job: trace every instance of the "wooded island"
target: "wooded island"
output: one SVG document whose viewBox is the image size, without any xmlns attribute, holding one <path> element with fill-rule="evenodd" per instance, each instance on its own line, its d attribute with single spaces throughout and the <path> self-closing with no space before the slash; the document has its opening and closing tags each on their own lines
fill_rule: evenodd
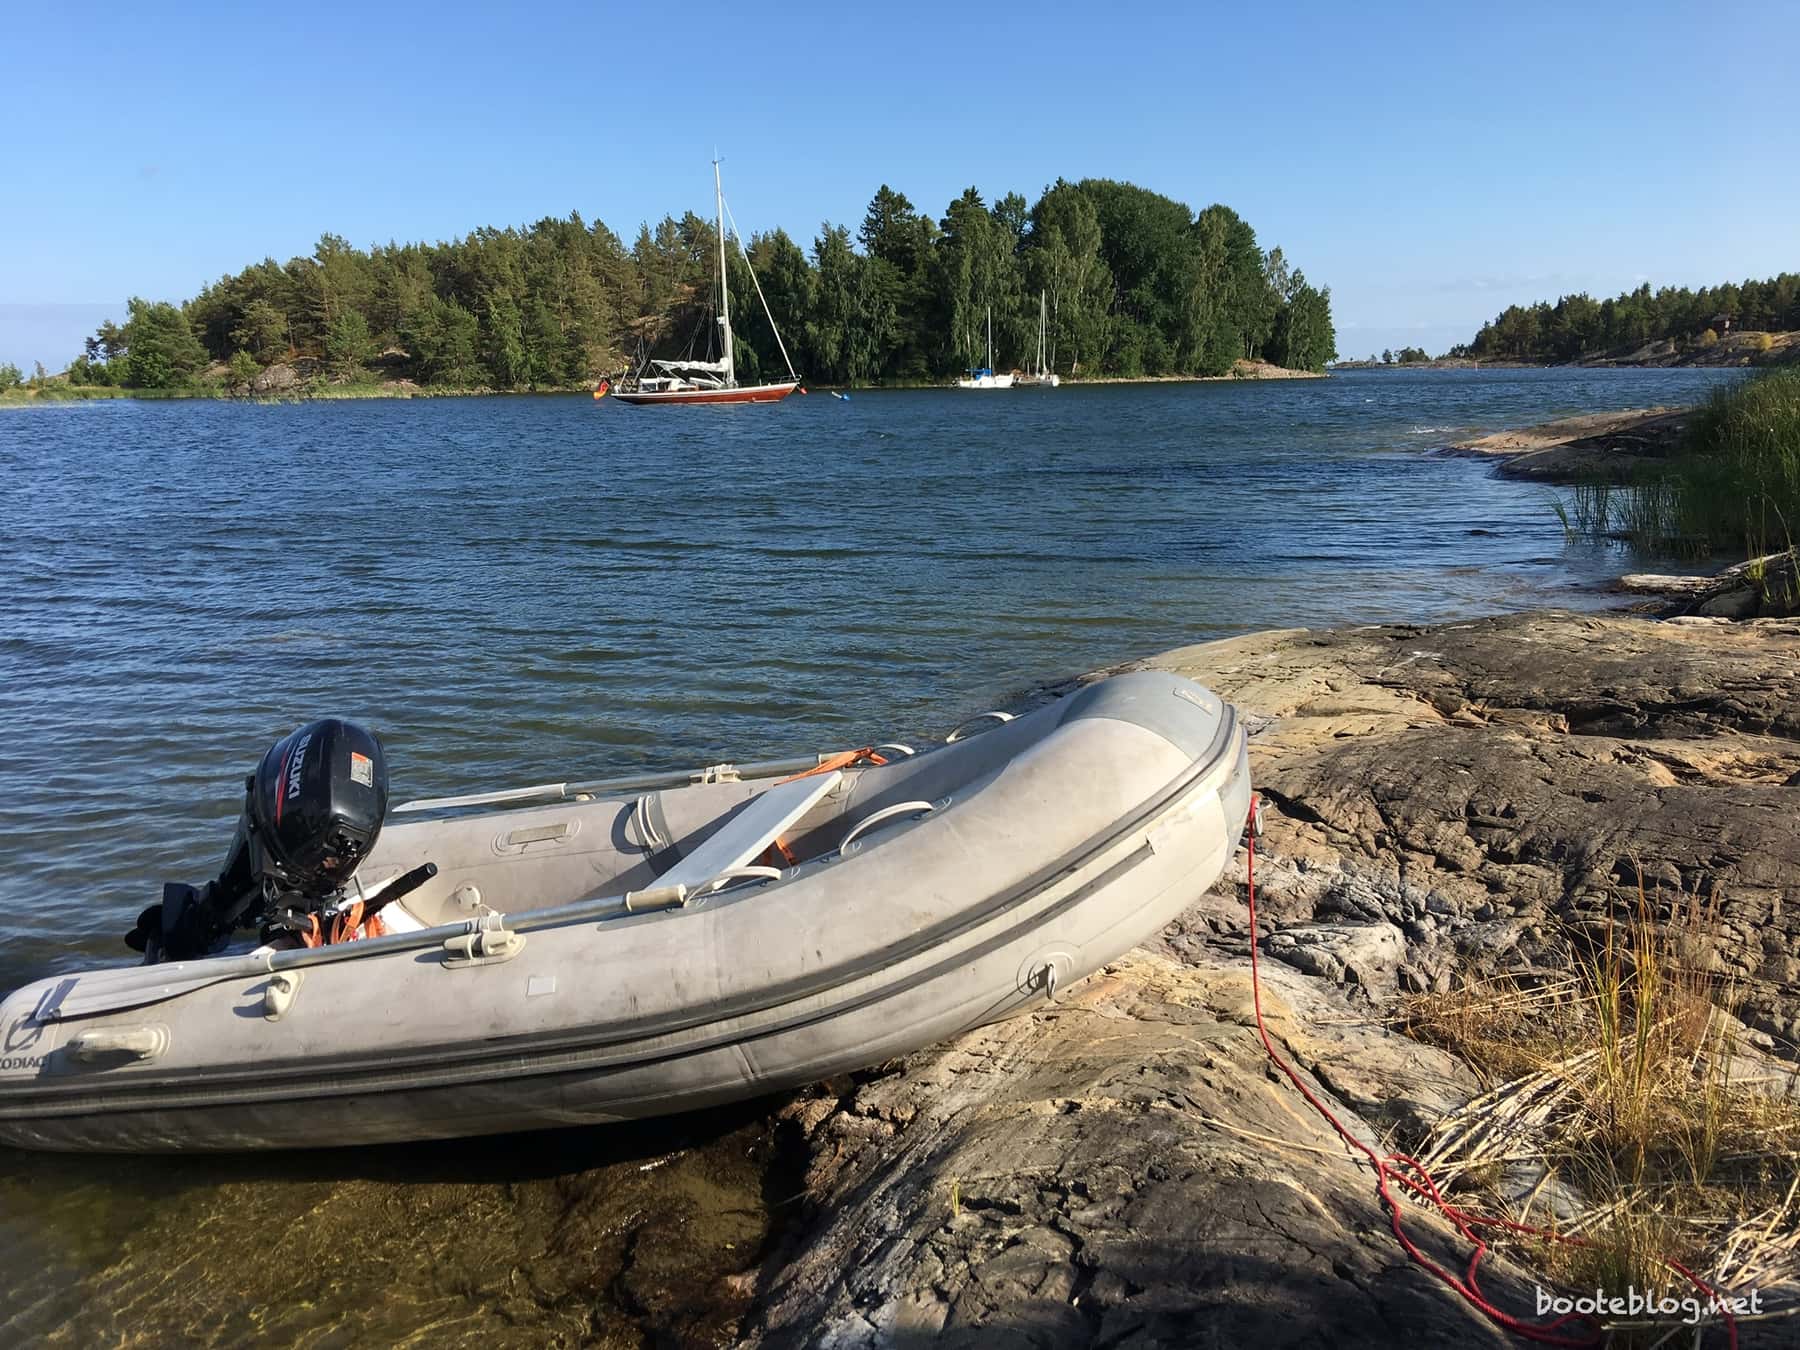
<svg viewBox="0 0 1800 1350">
<path fill-rule="evenodd" d="M 1274 248 L 1264 253 L 1250 224 L 1221 204 L 1200 211 L 1129 183 L 1093 179 L 1053 184 L 1034 205 L 1012 192 L 990 204 L 971 186 L 935 220 L 885 184 L 877 191 L 857 231 L 827 222 L 806 252 L 782 229 L 753 235 L 729 256 L 739 378 L 783 370 L 775 338 L 757 306 L 748 259 L 806 380 L 833 384 L 927 383 L 986 364 L 986 324 L 991 310 L 998 365 L 1022 364 L 1036 349 L 1042 295 L 1051 368 L 1066 376 L 1222 375 L 1244 358 L 1315 372 L 1336 354 L 1328 288 L 1316 288 Z M 202 393 L 252 389 L 265 369 L 310 360 L 324 380 L 345 385 L 404 378 L 425 387 L 504 390 L 578 387 L 633 366 L 644 357 L 704 353 L 715 327 L 717 227 L 691 212 L 641 227 L 631 247 L 598 221 L 546 218 L 525 228 L 483 228 L 445 244 L 391 243 L 364 250 L 328 233 L 309 257 L 258 263 L 219 280 L 182 305 L 132 298 L 125 324 L 103 324 L 68 370 L 69 384 Z"/>
</svg>

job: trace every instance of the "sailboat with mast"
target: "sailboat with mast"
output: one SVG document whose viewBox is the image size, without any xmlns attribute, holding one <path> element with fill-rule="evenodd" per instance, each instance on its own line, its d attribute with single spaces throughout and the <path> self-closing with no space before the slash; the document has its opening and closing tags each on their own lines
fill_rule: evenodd
<svg viewBox="0 0 1800 1350">
<path fill-rule="evenodd" d="M 1023 383 L 1028 386 L 1054 388 L 1059 386 L 1060 379 L 1047 362 L 1047 294 L 1040 291 L 1040 329 L 1035 370 L 1024 378 Z"/>
<path fill-rule="evenodd" d="M 988 362 L 986 367 L 968 371 L 966 376 L 956 381 L 956 387 L 964 389 L 1009 389 L 1014 385 L 1013 373 L 997 374 L 993 371 L 994 358 L 991 305 L 987 310 L 987 332 Z"/>
<path fill-rule="evenodd" d="M 713 160 L 719 245 L 718 264 L 720 355 L 718 360 L 651 360 L 610 392 L 622 403 L 634 405 L 770 403 L 780 401 L 799 387 L 799 379 L 745 251 L 744 256 L 755 290 L 788 370 L 788 380 L 768 383 L 739 384 L 736 373 L 726 261 L 726 213 L 718 160 Z M 744 244 L 733 223 L 733 234 L 741 252 Z"/>
</svg>

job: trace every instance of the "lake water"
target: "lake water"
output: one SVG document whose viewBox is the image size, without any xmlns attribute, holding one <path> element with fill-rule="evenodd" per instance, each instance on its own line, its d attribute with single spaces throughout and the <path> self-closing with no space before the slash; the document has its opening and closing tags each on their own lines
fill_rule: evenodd
<svg viewBox="0 0 1800 1350">
<path fill-rule="evenodd" d="M 258 405 L 117 402 L 0 411 L 0 991 L 52 970 L 129 957 L 118 937 L 166 879 L 205 881 L 220 860 L 247 773 L 269 743 L 303 721 L 334 713 L 369 723 L 386 743 L 396 798 L 930 737 L 1041 682 L 1196 640 L 1270 626 L 1433 620 L 1536 605 L 1597 606 L 1625 560 L 1612 548 L 1566 544 L 1545 489 L 1493 478 L 1490 464 L 1431 451 L 1465 435 L 1582 411 L 1696 400 L 1723 371 L 1352 371 L 1325 381 L 1069 387 L 1053 391 L 812 394 L 771 408 L 635 409 L 575 396 Z M 474 1145 L 278 1163 L 42 1161 L 0 1151 L 0 1341 L 61 1327 L 72 1345 L 148 1327 L 194 1339 L 394 1337 L 429 1322 L 447 1336 L 543 1338 L 571 1308 L 638 1307 L 645 1292 L 586 1285 L 562 1246 L 571 1214 L 613 1214 L 592 1195 L 629 1193 L 651 1136 L 620 1136 L 525 1164 Z M 657 1172 L 657 1205 L 688 1204 L 725 1251 L 759 1239 L 731 1226 L 767 1179 L 742 1161 L 767 1142 L 740 1119 Z M 410 1291 L 384 1323 L 342 1266 L 353 1245 Z M 289 1283 L 230 1280 L 286 1220 Z M 507 1217 L 464 1239 L 434 1230 L 497 1199 Z M 495 1322 L 497 1262 L 536 1290 Z M 201 1254 L 182 1253 L 173 1214 L 214 1234 Z M 297 1321 L 266 1315 L 283 1288 L 312 1310 Z"/>
</svg>

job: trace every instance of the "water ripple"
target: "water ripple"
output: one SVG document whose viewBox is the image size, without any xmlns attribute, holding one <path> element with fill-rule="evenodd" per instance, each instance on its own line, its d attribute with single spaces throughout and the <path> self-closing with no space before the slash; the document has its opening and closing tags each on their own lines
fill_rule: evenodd
<svg viewBox="0 0 1800 1350">
<path fill-rule="evenodd" d="M 327 712 L 368 720 L 387 738 L 399 797 L 932 734 L 1036 681 L 1243 628 L 1441 618 L 1533 603 L 1595 604 L 1594 583 L 1619 564 L 1605 549 L 1567 549 L 1541 489 L 1496 481 L 1482 464 L 1429 452 L 1466 432 L 1589 409 L 1691 399 L 1715 372 L 1369 372 L 1320 382 L 1079 388 L 1012 398 L 925 392 L 791 400 L 775 409 L 634 410 L 578 397 L 244 406 L 123 403 L 7 412 L 0 428 L 0 990 L 42 971 L 127 955 L 117 938 L 164 878 L 204 879 L 224 846 L 241 779 L 268 741 Z"/>
</svg>

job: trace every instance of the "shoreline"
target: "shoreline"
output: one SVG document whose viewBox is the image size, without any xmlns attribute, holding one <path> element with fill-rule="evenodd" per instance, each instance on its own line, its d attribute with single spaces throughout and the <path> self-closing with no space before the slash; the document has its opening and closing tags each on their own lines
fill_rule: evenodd
<svg viewBox="0 0 1800 1350">
<path fill-rule="evenodd" d="M 1638 910 L 1640 885 L 1662 905 L 1655 930 L 1742 997 L 1707 1024 L 1731 1045 L 1733 1090 L 1746 1109 L 1793 1110 L 1779 1089 L 1799 1055 L 1800 849 L 1783 805 L 1800 781 L 1800 747 L 1770 725 L 1799 726 L 1800 622 L 1655 621 L 1543 610 L 1463 623 L 1264 631 L 1182 647 L 1079 677 L 1056 692 L 1125 670 L 1164 669 L 1196 679 L 1240 709 L 1269 822 L 1256 861 L 1259 928 L 1248 924 L 1244 862 L 1161 933 L 1044 1007 L 914 1053 L 849 1081 L 801 1091 L 777 1110 L 774 1125 L 798 1141 L 803 1199 L 761 1263 L 739 1336 L 745 1344 L 881 1345 L 908 1335 L 999 1333 L 1024 1319 L 1083 1344 L 1096 1329 L 1140 1325 L 1159 1343 L 1223 1318 L 1245 1340 L 1289 1334 L 1296 1308 L 1267 1298 L 1271 1283 L 1311 1290 L 1299 1310 L 1319 1341 L 1375 1350 L 1403 1323 L 1427 1343 L 1510 1344 L 1450 1290 L 1422 1276 L 1395 1242 L 1372 1174 L 1271 1071 L 1258 1039 L 1248 951 L 1256 943 L 1267 1028 L 1304 1083 L 1366 1140 L 1383 1140 L 1458 1176 L 1473 1211 L 1563 1222 L 1631 1203 L 1638 1217 L 1665 1211 L 1560 1163 L 1575 1158 L 1586 1102 L 1613 1090 L 1558 1038 L 1596 1037 L 1580 986 L 1595 944 Z M 1477 1015 L 1549 1040 L 1551 1067 L 1502 1070 L 1446 1028 Z M 1483 1271 L 1497 1304 L 1528 1314 L 1541 1256 L 1498 1242 Z M 1800 1297 L 1800 1260 L 1761 1243 L 1765 1297 L 1785 1305 Z M 1572 1110 L 1522 1118 L 1508 1092 L 1563 1081 Z M 1443 1260 L 1456 1239 L 1422 1204 L 1406 1220 Z M 1655 1090 L 1683 1126 L 1695 1098 L 1660 1078 Z M 1701 894 L 1710 927 L 1683 928 L 1681 896 Z M 1722 1171 L 1700 1195 L 1714 1213 L 1738 1183 Z M 1487 1122 L 1497 1116 L 1512 1158 L 1494 1162 Z M 1549 1008 L 1535 1025 L 1519 1004 Z M 1480 1013 L 1484 988 L 1502 1012 Z"/>
<path fill-rule="evenodd" d="M 1443 448 L 1447 453 L 1493 461 L 1497 476 L 1524 482 L 1589 489 L 1628 488 L 1644 471 L 1680 453 L 1697 407 L 1657 406 L 1612 412 L 1582 414 L 1464 439 Z M 1790 549 L 1747 557 L 1707 572 L 1626 572 L 1615 579 L 1613 589 L 1635 609 L 1657 618 L 1751 619 L 1788 617 L 1800 609 L 1800 554 Z"/>
<path fill-rule="evenodd" d="M 1442 449 L 1461 455 L 1497 460 L 1496 471 L 1500 476 L 1549 484 L 1569 484 L 1602 481 L 1624 483 L 1647 461 L 1666 459 L 1678 449 L 1697 406 L 1657 406 L 1581 414 L 1455 441 Z"/>
<path fill-rule="evenodd" d="M 1716 913 L 1706 968 L 1745 987 L 1745 1004 L 1720 1018 L 1743 1074 L 1780 1078 L 1800 1026 L 1800 838 L 1786 826 L 1800 781 L 1800 624 L 1678 622 L 1537 610 L 1492 619 L 1261 631 L 1171 649 L 1062 681 L 1069 688 L 1119 670 L 1167 669 L 1196 678 L 1239 707 L 1271 824 L 1256 858 L 1259 928 L 1248 923 L 1243 862 L 1160 934 L 1039 1008 L 843 1078 L 705 1117 L 547 1136 L 542 1163 L 480 1171 L 484 1145 L 410 1148 L 388 1192 L 357 1168 L 307 1163 L 305 1208 L 290 1212 L 264 1183 L 242 1229 L 211 1214 L 202 1184 L 113 1265 L 145 1270 L 187 1224 L 211 1223 L 196 1252 L 243 1232 L 318 1229 L 355 1256 L 368 1251 L 401 1283 L 441 1269 L 401 1258 L 452 1209 L 488 1214 L 481 1238 L 443 1263 L 467 1297 L 445 1309 L 531 1339 L 586 1335 L 603 1321 L 623 1335 L 766 1346 L 868 1347 L 943 1334 L 1000 1339 L 1023 1325 L 1073 1345 L 1132 1334 L 1174 1345 L 1219 1324 L 1248 1341 L 1291 1339 L 1297 1321 L 1318 1342 L 1376 1350 L 1405 1328 L 1425 1343 L 1508 1344 L 1394 1247 L 1372 1177 L 1270 1069 L 1256 1034 L 1248 957 L 1256 942 L 1269 1035 L 1357 1136 L 1427 1156 L 1496 1085 L 1460 1048 L 1410 1033 L 1421 999 L 1470 1000 L 1489 981 L 1535 991 L 1580 979 L 1582 944 L 1634 904 L 1640 879 L 1653 897 L 1697 895 Z M 1546 1173 L 1452 1156 L 1470 1208 L 1576 1217 L 1603 1204 Z M 1497 1302 L 1528 1314 L 1534 1269 L 1498 1244 L 1483 1274 Z M 1494 434 L 1551 448 L 1577 438 L 1574 418 Z M 224 1303 L 229 1264 L 205 1262 L 187 1303 Z M 1418 1211 L 1407 1223 L 1434 1251 L 1448 1250 L 1454 1234 Z M 158 1299 L 144 1301 L 146 1335 L 177 1329 Z M 505 1197 L 460 1188 L 469 1177 L 508 1185 Z M 1763 1283 L 1792 1298 L 1784 1266 Z"/>
<path fill-rule="evenodd" d="M 1165 375 L 1068 377 L 1062 382 L 1066 385 L 1137 384 L 1142 383 L 1248 382 L 1264 380 L 1323 379 L 1331 378 L 1331 370 L 1309 371 L 1275 366 L 1266 362 L 1239 360 L 1231 372 L 1220 375 Z"/>
<path fill-rule="evenodd" d="M 539 389 L 499 390 L 482 387 L 461 388 L 421 386 L 403 380 L 375 386 L 362 385 L 328 386 L 303 391 L 235 392 L 222 389 L 191 389 L 169 390 L 134 389 L 117 386 L 79 386 L 50 390 L 26 387 L 0 392 L 0 409 L 125 400 L 156 402 L 209 402 L 269 405 L 311 402 L 356 401 L 390 399 L 561 396 L 591 394 L 591 386 L 550 387 Z"/>
<path fill-rule="evenodd" d="M 1538 360 L 1510 357 L 1441 356 L 1420 361 L 1347 360 L 1332 363 L 1329 369 L 1420 370 L 1614 369 L 1765 368 L 1800 361 L 1800 331 L 1732 330 L 1708 346 L 1694 343 L 1680 344 L 1662 338 L 1638 348 L 1586 353 L 1571 360 Z"/>
<path fill-rule="evenodd" d="M 408 380 L 276 387 L 261 391 L 222 388 L 140 389 L 104 385 L 70 386 L 52 381 L 47 385 L 0 391 L 0 408 L 37 406 L 45 404 L 130 399 L 153 401 L 181 400 L 256 403 L 284 403 L 386 399 L 580 395 L 593 393 L 593 384 L 563 385 L 504 390 L 485 387 L 452 387 L 421 385 Z M 1240 361 L 1231 373 L 1220 375 L 1169 375 L 1063 377 L 1062 387 L 1093 385 L 1305 380 L 1329 378 L 1329 372 L 1296 370 L 1260 362 Z M 801 384 L 802 391 L 853 392 L 955 388 L 940 382 L 897 383 L 877 385 Z"/>
</svg>

